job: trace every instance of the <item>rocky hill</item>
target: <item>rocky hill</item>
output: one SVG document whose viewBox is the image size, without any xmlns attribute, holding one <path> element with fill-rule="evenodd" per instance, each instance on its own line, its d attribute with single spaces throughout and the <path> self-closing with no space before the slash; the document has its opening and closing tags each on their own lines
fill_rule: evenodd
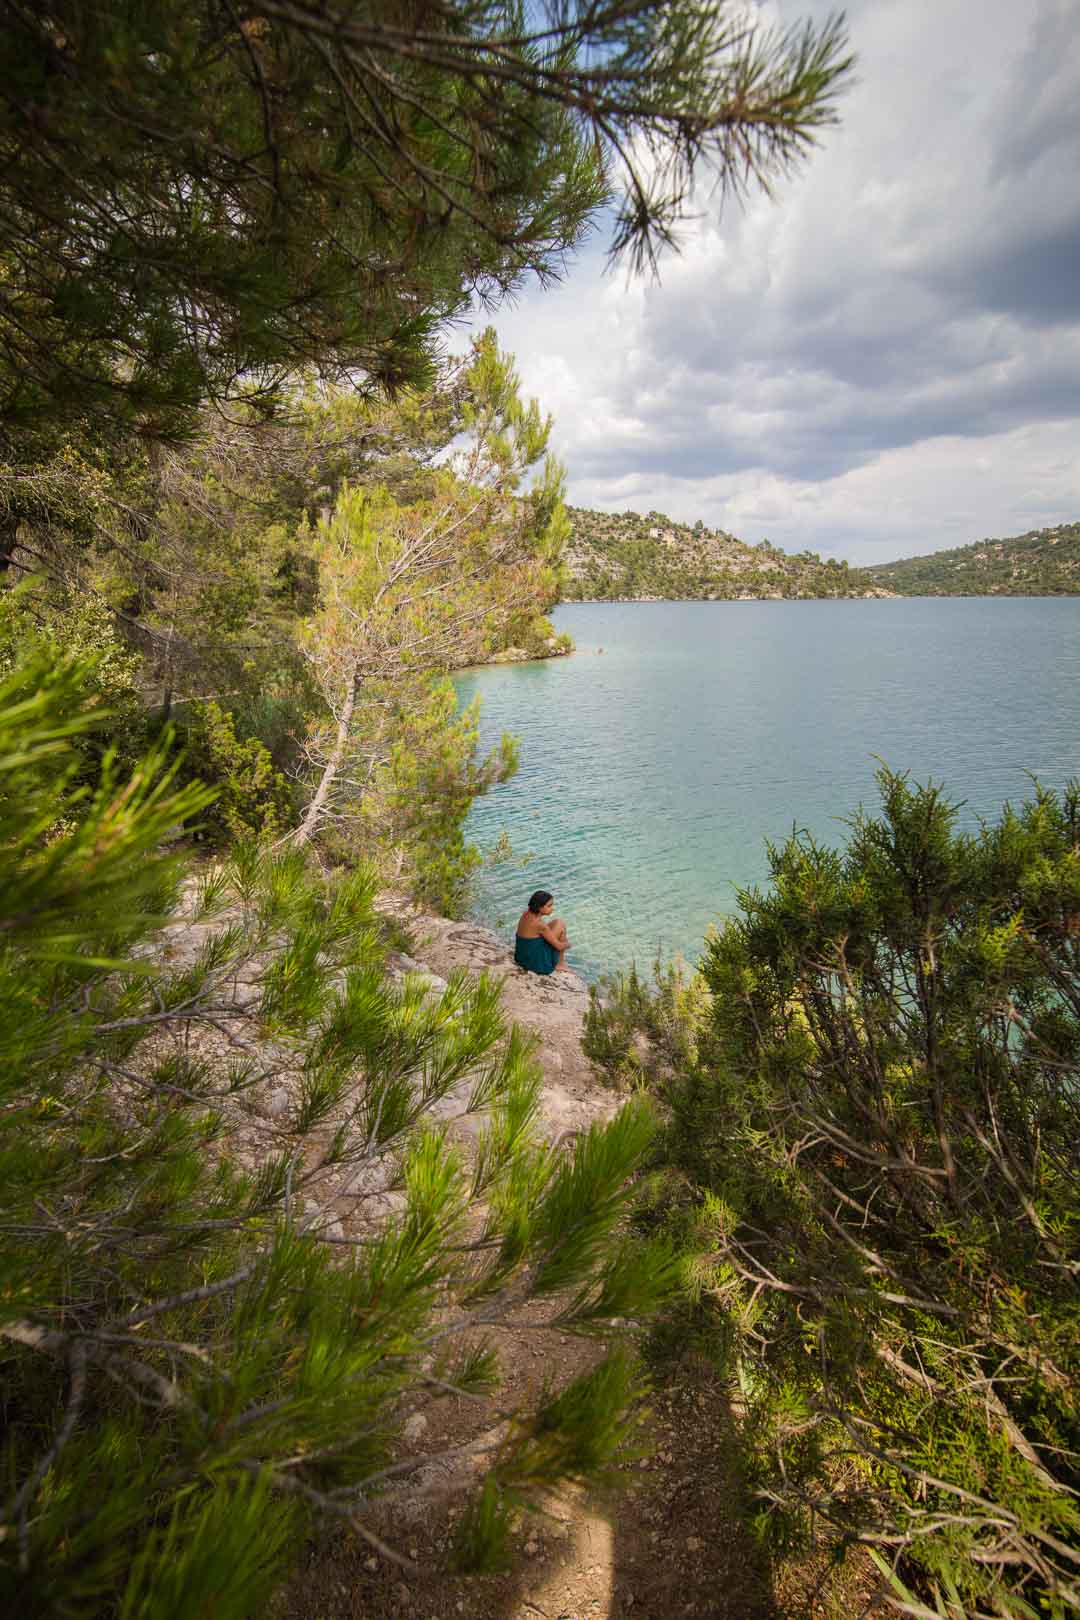
<svg viewBox="0 0 1080 1620">
<path fill-rule="evenodd" d="M 985 539 L 966 546 L 863 568 L 861 577 L 896 595 L 1080 595 L 1080 523 L 1068 523 L 1002 539 Z"/>
<path fill-rule="evenodd" d="M 825 561 L 811 551 L 790 555 L 764 541 L 753 547 L 721 530 L 708 528 L 700 521 L 692 525 L 676 522 L 661 513 L 606 513 L 571 507 L 572 536 L 566 548 L 565 562 L 569 578 L 563 593 L 563 600 L 733 599 L 737 600 L 876 596 L 893 594 L 886 583 L 867 579 L 862 571 L 850 570 L 846 562 Z"/>
</svg>

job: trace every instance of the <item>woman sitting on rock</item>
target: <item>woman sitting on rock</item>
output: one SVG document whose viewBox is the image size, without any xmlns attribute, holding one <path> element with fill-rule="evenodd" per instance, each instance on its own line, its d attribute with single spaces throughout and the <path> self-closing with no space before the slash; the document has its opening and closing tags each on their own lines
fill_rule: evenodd
<svg viewBox="0 0 1080 1620">
<path fill-rule="evenodd" d="M 554 907 L 553 896 L 546 891 L 538 890 L 531 897 L 517 925 L 515 941 L 514 960 L 522 968 L 541 975 L 548 975 L 563 965 L 563 956 L 569 945 L 565 925 L 561 919 L 551 917 Z"/>
</svg>

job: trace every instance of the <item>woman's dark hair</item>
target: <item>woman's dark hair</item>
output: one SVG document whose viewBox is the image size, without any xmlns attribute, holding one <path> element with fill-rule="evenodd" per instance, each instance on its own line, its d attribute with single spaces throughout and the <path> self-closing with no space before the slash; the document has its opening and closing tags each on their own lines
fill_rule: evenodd
<svg viewBox="0 0 1080 1620">
<path fill-rule="evenodd" d="M 538 890 L 529 898 L 527 909 L 534 914 L 539 914 L 542 909 L 553 897 L 549 892 L 542 890 Z"/>
</svg>

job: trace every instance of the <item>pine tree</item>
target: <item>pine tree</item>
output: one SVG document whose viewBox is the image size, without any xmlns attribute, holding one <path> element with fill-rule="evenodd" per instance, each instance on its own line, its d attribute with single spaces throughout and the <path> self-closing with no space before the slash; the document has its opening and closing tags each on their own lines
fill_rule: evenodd
<svg viewBox="0 0 1080 1620">
<path fill-rule="evenodd" d="M 194 878 L 158 848 L 175 822 L 207 808 L 208 791 L 175 786 L 165 740 L 125 778 L 106 755 L 96 785 L 82 781 L 78 742 L 102 717 L 87 693 L 94 665 L 74 660 L 26 663 L 0 686 L 0 1371 L 5 1419 L 0 1588 L 5 1612 L 33 1616 L 249 1616 L 274 1589 L 312 1511 L 329 1515 L 396 1558 L 377 1528 L 379 1497 L 407 1491 L 425 1455 L 401 1457 L 394 1440 L 404 1417 L 453 1391 L 487 1396 L 498 1381 L 491 1329 L 515 1320 L 526 1301 L 548 1305 L 536 1328 L 609 1335 L 613 1320 L 648 1311 L 672 1281 L 666 1249 L 629 1248 L 618 1235 L 630 1178 L 653 1134 L 647 1110 L 631 1105 L 562 1158 L 534 1136 L 538 1073 L 529 1037 L 506 1026 L 494 983 L 455 978 L 438 1000 L 411 978 L 396 988 L 385 979 L 370 875 L 360 870 L 334 885 L 311 875 L 297 850 L 271 858 L 251 845 Z M 501 1418 L 477 1454 L 486 1465 L 458 1541 L 461 1562 L 488 1566 L 503 1555 L 510 1515 L 537 1487 L 610 1469 L 625 1432 L 637 1375 L 618 1350 L 585 1377 Z M 482 1121 L 471 1152 L 452 1128 L 457 1117 Z"/>
<path fill-rule="evenodd" d="M 158 450 L 151 470 L 119 464 L 111 476 L 91 477 L 84 463 L 57 459 L 36 522 L 22 526 L 9 577 L 34 580 L 32 590 L 11 594 L 5 624 L 17 642 L 18 623 L 63 645 L 84 619 L 97 625 L 101 646 L 113 617 L 131 644 L 135 686 L 149 711 L 143 729 L 171 719 L 185 752 L 184 771 L 219 788 L 201 830 L 216 843 L 252 832 L 281 837 L 296 823 L 331 759 L 345 690 L 343 661 L 371 655 L 317 819 L 333 859 L 347 861 L 364 851 L 442 910 L 459 911 L 476 858 L 461 833 L 472 798 L 513 773 L 510 743 L 480 758 L 475 715 L 459 717 L 438 673 L 513 645 L 544 651 L 554 632 L 542 614 L 558 593 L 565 528 L 559 468 L 546 458 L 528 491 L 520 486 L 549 431 L 536 406 L 522 404 L 512 365 L 486 333 L 467 356 L 444 365 L 436 388 L 388 402 L 310 386 L 296 395 L 288 417 L 268 422 L 247 411 L 227 420 L 208 411 L 197 442 Z M 381 617 L 363 609 L 365 548 L 374 524 L 382 535 L 382 560 L 396 574 Z M 334 526 L 333 512 L 347 503 L 357 522 Z M 89 521 L 75 526 L 65 517 L 82 499 Z"/>
<path fill-rule="evenodd" d="M 300 367 L 389 389 L 428 381 L 440 327 L 475 299 L 496 301 L 530 274 L 551 280 L 604 204 L 619 196 L 613 246 L 645 260 L 678 229 L 695 175 L 706 169 L 727 189 L 764 182 L 797 160 L 833 116 L 834 97 L 849 68 L 840 24 L 769 35 L 726 0 L 641 0 L 524 6 L 519 0 L 265 0 L 238 6 L 211 0 L 108 0 L 92 7 L 61 0 L 39 13 L 5 0 L 0 26 L 0 201 L 0 429 L 50 440 L 66 428 L 107 437 L 131 428 L 152 439 L 184 435 L 199 404 L 253 393 L 267 407 Z"/>
<path fill-rule="evenodd" d="M 697 1191 L 698 1236 L 710 1246 L 697 1271 L 701 1311 L 717 1327 L 731 1374 L 741 1382 L 767 1532 L 813 1513 L 834 1524 L 841 1542 L 873 1548 L 901 1612 L 932 1617 L 1066 1615 L 1080 1607 L 1080 1400 L 1078 1312 L 1080 993 L 1080 794 L 1043 792 L 972 836 L 956 831 L 956 810 L 939 791 L 881 771 L 881 814 L 856 816 L 847 848 L 836 852 L 802 835 L 770 851 L 771 887 L 740 896 L 740 914 L 708 945 L 702 971 L 712 996 L 696 1059 L 671 1088 L 670 1158 Z"/>
<path fill-rule="evenodd" d="M 319 577 L 319 608 L 304 628 L 304 649 L 330 719 L 313 729 L 308 752 L 318 777 L 295 838 L 308 843 L 334 809 L 343 786 L 356 798 L 377 770 L 391 764 L 402 710 L 416 711 L 416 681 L 482 658 L 499 644 L 505 625 L 530 604 L 534 612 L 549 604 L 566 530 L 562 504 L 562 471 L 546 451 L 551 426 L 534 401 L 524 404 L 511 358 L 499 352 L 493 330 L 477 338 L 462 386 L 460 449 L 444 464 L 431 470 L 421 498 L 405 505 L 385 488 L 344 486 L 330 516 L 318 525 L 310 541 Z M 526 496 L 519 494 L 523 481 L 542 460 L 541 473 Z"/>
</svg>

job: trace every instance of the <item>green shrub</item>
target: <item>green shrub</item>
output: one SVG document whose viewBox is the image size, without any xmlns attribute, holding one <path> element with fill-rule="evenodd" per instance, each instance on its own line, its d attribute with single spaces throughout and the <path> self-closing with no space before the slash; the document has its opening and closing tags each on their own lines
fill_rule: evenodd
<svg viewBox="0 0 1080 1620">
<path fill-rule="evenodd" d="M 674 1067 L 689 1063 L 696 1053 L 698 1029 L 706 1011 L 708 996 L 701 975 L 691 973 L 680 958 L 666 964 L 658 957 L 653 961 L 651 982 L 643 981 L 633 963 L 626 972 L 603 976 L 598 986 L 590 986 L 582 1039 L 583 1050 L 601 1076 L 614 1083 L 657 1082 Z"/>
<path fill-rule="evenodd" d="M 1038 792 L 1032 802 L 967 836 L 939 791 L 881 771 L 882 814 L 856 816 L 847 848 L 837 853 L 800 836 L 771 851 L 771 888 L 740 895 L 740 912 L 709 945 L 702 970 L 712 998 L 697 1055 L 668 1087 L 667 1163 L 696 1193 L 705 1234 L 699 1266 L 709 1306 L 728 1318 L 730 1376 L 741 1388 L 766 1535 L 784 1539 L 799 1519 L 820 1515 L 846 1540 L 879 1549 L 914 1615 L 1061 1616 L 1077 1607 L 1080 1558 L 1080 1302 L 1076 1293 L 1080 1203 L 1080 794 Z"/>
<path fill-rule="evenodd" d="M 559 1155 L 533 1132 L 540 1080 L 531 1037 L 505 1023 L 496 983 L 456 976 L 438 998 L 420 980 L 386 981 L 368 870 L 329 881 L 311 873 L 297 850 L 273 856 L 251 842 L 195 884 L 159 848 L 167 828 L 206 809 L 209 790 L 177 787 L 162 744 L 125 780 L 107 760 L 96 788 L 78 787 L 78 739 L 96 724 L 93 663 L 37 660 L 0 685 L 0 1404 L 4 1417 L 0 1528 L 0 1610 L 30 1620 L 188 1614 L 238 1620 L 265 1607 L 314 1511 L 381 1545 L 371 1523 L 379 1496 L 408 1494 L 440 1453 L 424 1449 L 403 1463 L 393 1450 L 404 1418 L 454 1393 L 485 1400 L 498 1378 L 487 1330 L 528 1310 L 534 1331 L 619 1337 L 621 1320 L 649 1314 L 674 1281 L 669 1249 L 621 1242 L 631 1183 L 654 1136 L 649 1110 L 638 1100 Z M 536 1489 L 606 1477 L 621 1451 L 639 1383 L 618 1349 L 583 1377 L 522 1402 L 479 1454 L 483 1475 L 448 1476 L 445 1493 L 465 1497 L 459 1552 L 476 1566 L 498 1561 L 511 1517 Z M 464 1113 L 486 1116 L 468 1161 L 447 1130 Z M 63 809 L 70 829 L 45 843 Z M 480 1431 L 503 1415 L 478 1408 Z"/>
<path fill-rule="evenodd" d="M 94 709 L 93 722 L 80 725 L 73 738 L 79 767 L 71 781 L 90 786 L 99 779 L 104 756 L 110 752 L 119 771 L 129 771 L 148 745 L 150 730 L 138 686 L 139 659 L 118 634 L 111 612 L 95 598 L 87 596 L 57 604 L 43 588 L 39 594 L 33 583 L 16 589 L 0 591 L 0 679 L 10 676 L 19 666 L 31 662 L 58 665 L 73 657 L 84 660 L 84 673 L 79 695 L 80 705 Z"/>
<path fill-rule="evenodd" d="M 635 1066 L 632 1057 L 635 1025 L 626 1008 L 621 978 L 613 985 L 609 978 L 600 986 L 590 985 L 582 1035 L 582 1049 L 600 1077 L 616 1084 L 627 1078 Z M 612 1000 L 612 987 L 616 998 Z"/>
<path fill-rule="evenodd" d="M 257 736 L 238 739 L 232 714 L 210 700 L 190 705 L 188 717 L 181 730 L 185 777 L 204 782 L 216 790 L 216 797 L 199 822 L 215 843 L 247 838 L 273 838 L 289 828 L 293 813 L 292 791 L 286 777 L 275 767 L 270 752 Z"/>
</svg>

